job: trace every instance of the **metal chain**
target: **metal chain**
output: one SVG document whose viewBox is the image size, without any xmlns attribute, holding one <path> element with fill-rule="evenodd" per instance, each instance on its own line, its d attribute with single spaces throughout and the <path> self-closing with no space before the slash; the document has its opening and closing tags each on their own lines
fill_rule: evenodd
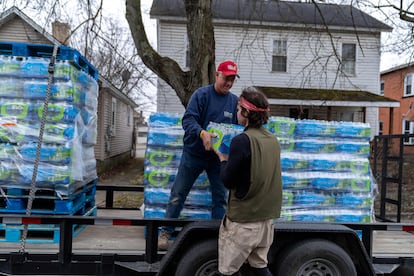
<svg viewBox="0 0 414 276">
<path fill-rule="evenodd" d="M 35 197 L 36 187 L 36 183 L 39 161 L 41 148 L 43 140 L 44 128 L 48 111 L 48 107 L 50 95 L 51 86 L 52 86 L 55 67 L 55 62 L 57 54 L 58 49 L 58 45 L 55 44 L 53 50 L 53 51 L 48 68 L 48 82 L 45 99 L 43 105 L 43 109 L 40 126 L 35 158 L 31 183 L 28 201 L 26 211 L 26 215 L 31 215 L 31 211 L 33 203 Z M 21 243 L 20 253 L 25 253 L 25 248 L 28 230 L 28 224 L 24 224 L 24 229 L 22 234 Z"/>
</svg>

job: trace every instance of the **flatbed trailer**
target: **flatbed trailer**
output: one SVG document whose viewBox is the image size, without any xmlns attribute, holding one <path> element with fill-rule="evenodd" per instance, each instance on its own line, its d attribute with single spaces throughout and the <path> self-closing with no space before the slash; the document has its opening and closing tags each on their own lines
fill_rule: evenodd
<svg viewBox="0 0 414 276">
<path fill-rule="evenodd" d="M 169 275 L 216 275 L 217 267 L 217 238 L 220 221 L 208 220 L 144 219 L 139 210 L 131 210 L 101 209 L 94 217 L 76 216 L 36 215 L 29 216 L 9 214 L 0 216 L 1 224 L 53 224 L 59 226 L 59 244 L 26 243 L 24 250 L 19 249 L 20 243 L 2 243 L 0 247 L 0 275 Z M 414 275 L 414 224 L 390 223 L 321 223 L 289 222 L 277 221 L 275 225 L 275 240 L 269 253 L 269 266 L 274 276 L 299 275 Z M 158 252 L 157 247 L 158 230 L 160 226 L 174 226 L 181 229 L 168 252 Z M 75 225 L 85 225 L 85 229 L 74 237 L 73 230 Z M 245 266 L 242 270 L 242 275 L 251 275 Z"/>
</svg>

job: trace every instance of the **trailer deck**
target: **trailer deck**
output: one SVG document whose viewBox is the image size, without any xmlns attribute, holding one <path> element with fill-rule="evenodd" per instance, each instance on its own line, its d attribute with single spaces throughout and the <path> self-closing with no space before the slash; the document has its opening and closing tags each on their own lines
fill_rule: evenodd
<svg viewBox="0 0 414 276">
<path fill-rule="evenodd" d="M 100 254 L 104 253 L 135 254 L 142 254 L 145 250 L 146 245 L 145 232 L 145 226 L 107 225 L 88 225 L 77 236 L 73 238 L 72 251 L 77 254 Z M 375 230 L 373 234 L 372 249 L 372 253 L 373 257 L 414 257 L 414 231 L 401 231 L 396 223 L 394 230 L 389 228 L 385 231 Z M 140 210 L 120 210 L 98 209 L 97 218 L 120 219 L 130 220 L 131 219 L 142 219 L 142 215 Z M 33 243 L 27 242 L 25 248 L 28 253 L 57 253 L 59 249 L 59 243 Z M 4 242 L 0 244 L 0 253 L 17 252 L 20 247 L 20 243 L 15 243 Z"/>
</svg>

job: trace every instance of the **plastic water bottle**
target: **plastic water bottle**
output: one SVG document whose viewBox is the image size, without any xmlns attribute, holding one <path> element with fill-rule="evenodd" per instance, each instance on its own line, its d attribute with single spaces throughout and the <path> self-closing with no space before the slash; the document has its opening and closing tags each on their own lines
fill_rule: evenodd
<svg viewBox="0 0 414 276">
<path fill-rule="evenodd" d="M 163 146 L 178 147 L 182 147 L 183 145 L 183 140 L 184 132 L 182 128 L 175 127 L 171 127 L 165 128 L 155 127 L 157 128 L 150 128 L 147 135 L 147 146 Z"/>
<path fill-rule="evenodd" d="M 74 123 L 81 112 L 79 108 L 73 105 L 62 103 L 50 103 L 48 106 L 48 111 L 46 119 L 48 122 L 65 123 Z M 37 119 L 41 119 L 43 114 L 44 107 L 43 103 L 38 102 L 33 104 L 33 108 L 37 115 Z"/>
<path fill-rule="evenodd" d="M 158 113 L 152 113 L 149 117 L 149 126 L 152 127 L 164 127 L 181 126 L 181 122 L 182 114 L 174 113 L 156 112 Z"/>
<path fill-rule="evenodd" d="M 308 170 L 309 168 L 309 162 L 310 162 L 309 158 L 307 158 L 305 154 L 300 154 L 292 152 L 281 153 L 281 167 L 283 171 L 297 171 Z"/>
<path fill-rule="evenodd" d="M 48 70 L 49 62 L 49 61 L 44 58 L 38 57 L 33 57 L 29 56 L 29 57 L 24 58 L 21 63 L 21 67 L 22 76 L 25 77 L 30 77 L 47 78 L 49 74 Z"/>
<path fill-rule="evenodd" d="M 69 82 L 59 82 L 51 85 L 50 90 L 50 98 L 51 102 L 58 101 L 66 102 L 70 104 L 80 104 L 80 91 L 74 86 Z M 27 99 L 38 99 L 43 100 L 47 94 L 48 85 L 47 81 L 42 79 L 30 79 L 32 80 L 25 81 L 23 85 L 23 97 Z"/>
<path fill-rule="evenodd" d="M 144 165 L 148 166 L 161 167 L 169 167 L 174 168 L 178 167 L 182 154 L 182 149 L 164 147 L 156 146 L 147 146 L 146 151 Z"/>
<path fill-rule="evenodd" d="M 371 193 L 340 193 L 336 195 L 335 204 L 338 206 L 346 207 L 347 208 L 364 209 L 368 209 L 372 207 L 373 202 L 373 198 Z"/>
<path fill-rule="evenodd" d="M 42 162 L 46 162 L 54 164 L 68 164 L 72 161 L 71 159 L 72 149 L 69 145 L 49 144 L 43 144 L 40 150 L 40 154 L 39 159 Z M 16 148 L 22 160 L 29 161 L 34 161 L 36 156 L 37 143 L 27 143 L 20 145 Z"/>
<path fill-rule="evenodd" d="M 18 120 L 32 120 L 34 117 L 33 107 L 30 102 L 30 101 L 23 99 L 0 99 L 0 111 L 1 117 L 8 118 L 14 118 Z"/>
<path fill-rule="evenodd" d="M 293 137 L 293 136 L 295 132 L 296 122 L 294 119 L 286 117 L 279 117 L 273 116 L 269 118 L 268 122 L 264 127 L 266 128 L 272 133 L 278 137 Z"/>
<path fill-rule="evenodd" d="M 343 140 L 341 141 L 337 141 L 335 145 L 335 151 L 339 153 L 350 154 L 357 155 L 363 157 L 368 157 L 370 152 L 370 146 L 368 142 L 362 142 L 347 140 Z"/>
<path fill-rule="evenodd" d="M 36 181 L 37 185 L 44 185 L 67 184 L 71 184 L 71 176 L 70 178 L 71 171 L 68 166 L 55 166 L 47 163 L 43 163 L 38 166 L 37 177 Z M 18 164 L 19 171 L 24 183 L 31 183 L 33 172 L 33 163 L 22 162 L 19 166 Z"/>
<path fill-rule="evenodd" d="M 310 183 L 310 181 L 308 177 L 308 173 L 300 173 L 294 172 L 290 173 L 286 172 L 282 172 L 282 185 L 283 189 L 304 189 L 311 188 Z"/>
<path fill-rule="evenodd" d="M 146 166 L 144 170 L 144 185 L 149 185 L 153 187 L 159 187 L 170 188 L 174 182 L 177 171 L 177 168 L 171 169 L 173 168 L 159 168 L 150 166 Z"/>
<path fill-rule="evenodd" d="M 0 97 L 3 98 L 22 98 L 23 96 L 22 87 L 22 83 L 18 79 L 11 77 L 7 78 L 0 78 Z"/>
<path fill-rule="evenodd" d="M 303 191 L 301 192 L 296 192 L 294 195 L 294 200 L 295 204 L 299 207 L 308 207 L 318 208 L 322 206 L 326 207 L 329 206 L 329 207 L 333 206 L 335 202 L 334 198 L 325 193 L 312 191 Z"/>
<path fill-rule="evenodd" d="M 205 219 L 207 220 L 212 218 L 211 216 L 211 212 L 209 209 L 201 208 L 194 208 L 184 207 L 180 215 L 180 218 L 185 219 Z"/>
<path fill-rule="evenodd" d="M 21 60 L 17 59 L 16 57 L 10 56 L 1 55 L 0 58 L 0 76 L 15 77 L 19 77 L 21 74 Z"/>
<path fill-rule="evenodd" d="M 331 122 L 320 120 L 311 120 L 308 119 L 304 120 L 296 120 L 295 136 L 300 137 L 333 137 L 335 133 L 336 127 L 336 125 Z"/>
<path fill-rule="evenodd" d="M 295 146 L 295 151 L 307 153 L 331 153 L 335 152 L 335 143 L 333 140 L 329 139 L 323 139 L 310 138 L 306 139 L 294 140 Z"/>
<path fill-rule="evenodd" d="M 335 122 L 338 126 L 335 133 L 337 137 L 342 137 L 354 139 L 359 139 L 363 141 L 369 141 L 370 139 L 371 129 L 369 124 L 367 123 L 355 122 Z"/>
<path fill-rule="evenodd" d="M 186 199 L 185 204 L 188 206 L 202 206 L 207 207 L 211 206 L 212 202 L 212 198 L 211 191 L 206 189 L 202 190 L 192 189 Z"/>
<path fill-rule="evenodd" d="M 144 212 L 144 218 L 152 219 L 153 218 L 165 218 L 165 208 L 164 208 L 157 206 L 151 206 L 145 205 Z"/>
<path fill-rule="evenodd" d="M 144 190 L 144 203 L 147 205 L 165 205 L 168 203 L 170 195 L 170 189 L 161 188 L 147 187 Z"/>
<path fill-rule="evenodd" d="M 229 152 L 231 142 L 234 137 L 244 131 L 244 127 L 241 127 L 243 126 L 232 124 L 225 124 L 210 122 L 207 127 L 207 131 L 216 134 L 216 137 L 212 139 L 213 147 L 215 149 L 224 154 L 228 154 Z"/>
</svg>

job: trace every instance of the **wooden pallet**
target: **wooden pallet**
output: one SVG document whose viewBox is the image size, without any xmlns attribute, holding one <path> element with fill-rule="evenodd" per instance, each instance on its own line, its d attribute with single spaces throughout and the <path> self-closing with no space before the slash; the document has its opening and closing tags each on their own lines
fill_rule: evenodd
<svg viewBox="0 0 414 276">
<path fill-rule="evenodd" d="M 28 230 L 26 240 L 27 243 L 59 243 L 60 235 L 60 229 L 59 225 L 50 224 L 28 224 Z M 0 224 L 0 242 L 20 242 L 23 236 L 24 225 L 18 224 Z M 87 225 L 79 225 L 75 224 L 72 229 L 73 233 L 73 237 L 76 237 L 81 231 L 85 229 Z M 97 207 L 93 206 L 86 211 L 82 216 L 96 216 L 97 212 Z"/>
</svg>

